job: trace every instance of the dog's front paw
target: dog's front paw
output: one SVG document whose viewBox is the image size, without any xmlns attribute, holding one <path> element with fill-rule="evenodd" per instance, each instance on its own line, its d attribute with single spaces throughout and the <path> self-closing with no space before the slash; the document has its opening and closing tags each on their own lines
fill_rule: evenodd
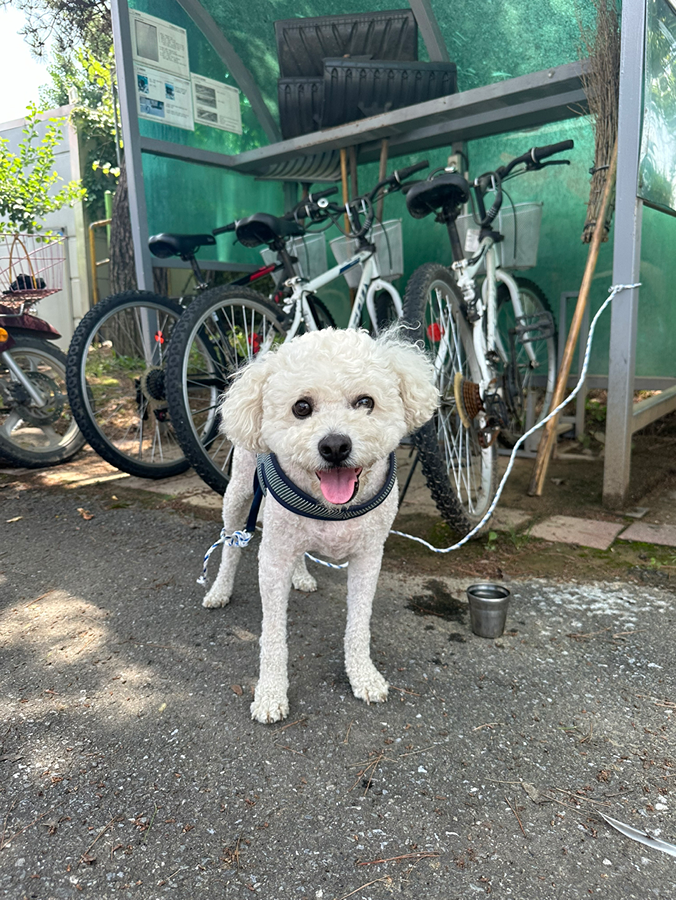
<svg viewBox="0 0 676 900">
<path fill-rule="evenodd" d="M 385 702 L 388 696 L 388 684 L 385 679 L 370 662 L 369 665 L 358 668 L 349 672 L 349 678 L 353 693 L 356 698 L 364 700 L 366 703 Z"/>
<path fill-rule="evenodd" d="M 303 592 L 313 592 L 317 590 L 317 581 L 306 569 L 293 574 L 292 584 L 295 590 Z"/>
<path fill-rule="evenodd" d="M 260 723 L 267 724 L 273 723 L 285 718 L 288 714 L 289 709 L 286 691 L 270 686 L 262 687 L 260 681 L 255 690 L 254 700 L 251 706 L 251 717 Z"/>
<path fill-rule="evenodd" d="M 202 605 L 206 608 L 218 608 L 227 605 L 230 601 L 230 595 L 216 581 L 205 596 Z"/>
</svg>

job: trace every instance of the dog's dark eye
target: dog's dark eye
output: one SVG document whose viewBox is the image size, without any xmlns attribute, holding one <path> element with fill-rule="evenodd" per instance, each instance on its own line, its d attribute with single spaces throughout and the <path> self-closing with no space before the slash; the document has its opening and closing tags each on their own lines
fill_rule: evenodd
<svg viewBox="0 0 676 900">
<path fill-rule="evenodd" d="M 295 417 L 300 419 L 308 417 L 311 415 L 313 410 L 311 402 L 307 399 L 300 399 L 294 403 L 292 410 Z"/>
<path fill-rule="evenodd" d="M 362 396 L 355 401 L 353 405 L 355 409 L 361 409 L 372 410 L 374 407 L 374 400 L 369 396 Z"/>
</svg>

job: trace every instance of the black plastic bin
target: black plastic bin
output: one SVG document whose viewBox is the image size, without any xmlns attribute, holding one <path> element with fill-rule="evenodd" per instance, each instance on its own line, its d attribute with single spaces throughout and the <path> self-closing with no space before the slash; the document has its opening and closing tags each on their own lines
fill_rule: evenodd
<svg viewBox="0 0 676 900">
<path fill-rule="evenodd" d="M 322 77 L 324 59 L 347 56 L 386 60 L 414 61 L 418 59 L 418 37 L 416 20 L 410 9 L 281 20 L 275 22 L 275 27 L 280 74 L 282 78 L 305 76 Z"/>
<path fill-rule="evenodd" d="M 278 101 L 280 125 L 283 139 L 288 139 L 319 130 L 321 126 L 321 119 L 324 91 L 324 82 L 323 77 L 291 77 L 278 79 Z"/>
<path fill-rule="evenodd" d="M 321 122 L 323 128 L 335 126 L 385 112 L 423 102 L 457 92 L 457 69 L 455 63 L 431 62 L 405 62 L 373 60 L 359 62 L 348 59 L 325 59 L 324 64 L 324 92 Z"/>
</svg>

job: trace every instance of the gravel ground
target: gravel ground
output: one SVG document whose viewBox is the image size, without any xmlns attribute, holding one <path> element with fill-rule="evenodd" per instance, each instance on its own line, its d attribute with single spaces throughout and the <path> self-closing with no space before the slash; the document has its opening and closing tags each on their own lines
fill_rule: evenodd
<svg viewBox="0 0 676 900">
<path fill-rule="evenodd" d="M 0 494 L 4 541 L 0 553 L 1 732 L 0 737 L 0 898 L 230 898 L 241 897 L 379 900 L 391 896 L 448 900 L 484 895 L 547 900 L 598 895 L 615 900 L 674 897 L 676 875 L 671 857 L 627 839 L 604 823 L 600 811 L 669 841 L 676 840 L 674 781 L 674 594 L 641 585 L 514 582 L 506 635 L 494 642 L 471 635 L 461 582 L 448 559 L 443 577 L 407 576 L 400 565 L 382 575 L 373 615 L 373 657 L 392 685 L 388 704 L 368 707 L 353 697 L 344 671 L 341 646 L 345 615 L 345 574 L 318 570 L 319 593 L 293 595 L 290 610 L 291 713 L 281 727 L 252 723 L 248 709 L 256 676 L 260 615 L 255 546 L 244 552 L 238 589 L 226 610 L 204 610 L 195 577 L 218 527 L 169 510 L 103 506 L 99 496 L 5 484 Z"/>
</svg>

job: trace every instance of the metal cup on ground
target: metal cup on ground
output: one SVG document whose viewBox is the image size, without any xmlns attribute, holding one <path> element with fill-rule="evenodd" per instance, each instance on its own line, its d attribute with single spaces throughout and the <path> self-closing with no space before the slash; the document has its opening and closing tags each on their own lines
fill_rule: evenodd
<svg viewBox="0 0 676 900">
<path fill-rule="evenodd" d="M 503 586 L 491 583 L 481 583 L 472 585 L 467 588 L 467 595 L 469 603 L 471 627 L 474 634 L 481 637 L 490 638 L 497 638 L 503 635 L 510 595 L 510 591 Z"/>
</svg>

